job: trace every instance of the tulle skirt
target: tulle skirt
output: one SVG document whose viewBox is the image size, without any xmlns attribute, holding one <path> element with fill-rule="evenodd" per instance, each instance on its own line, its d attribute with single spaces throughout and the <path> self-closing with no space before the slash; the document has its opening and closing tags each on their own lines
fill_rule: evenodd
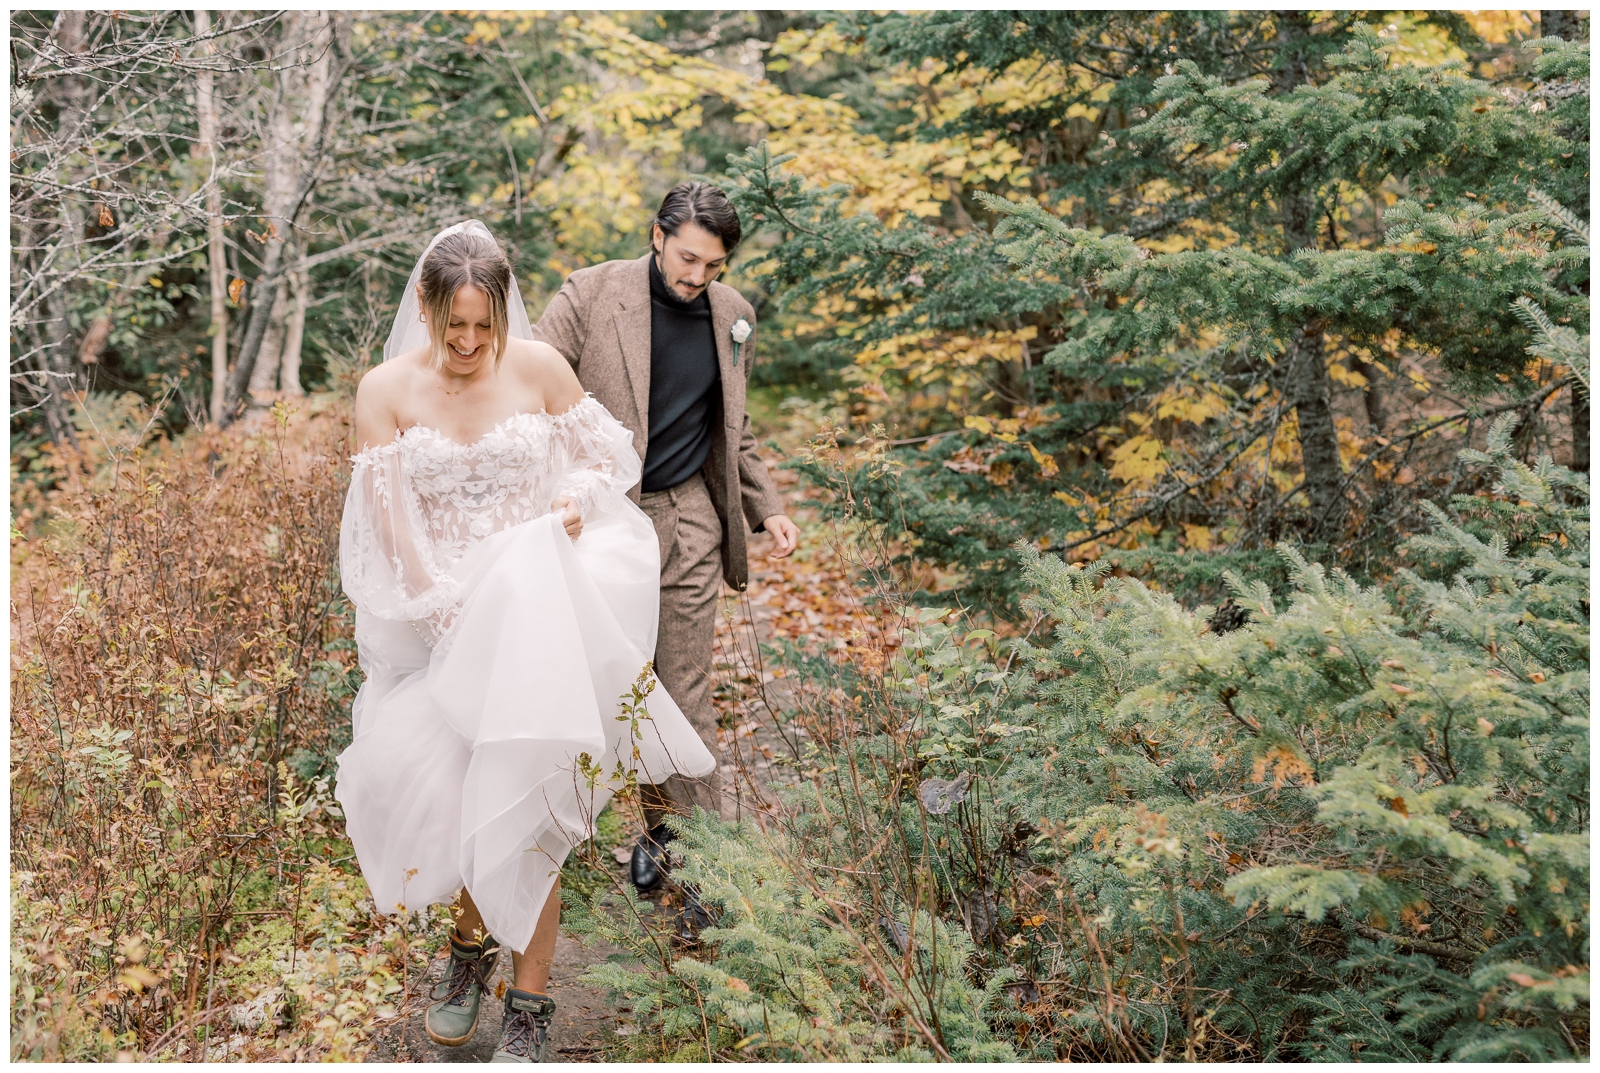
<svg viewBox="0 0 1600 1073">
<path fill-rule="evenodd" d="M 525 950 L 568 851 L 592 835 L 592 822 L 631 770 L 642 783 L 660 783 L 673 773 L 697 778 L 715 769 L 715 759 L 659 683 L 634 718 L 622 706 L 654 650 L 659 612 L 659 545 L 651 522 L 634 504 L 587 522 L 579 540 L 570 540 L 553 514 L 504 530 L 475 545 L 452 571 L 462 586 L 460 617 L 431 651 L 411 624 L 357 613 L 356 636 L 366 680 L 355 701 L 353 742 L 339 757 L 336 793 L 365 879 L 380 911 L 399 912 L 450 899 L 464 884 L 495 938 L 513 950 Z"/>
</svg>

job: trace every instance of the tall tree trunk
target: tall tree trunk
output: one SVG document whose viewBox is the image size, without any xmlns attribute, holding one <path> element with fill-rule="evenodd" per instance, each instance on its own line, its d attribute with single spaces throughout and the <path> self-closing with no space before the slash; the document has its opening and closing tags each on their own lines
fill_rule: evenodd
<svg viewBox="0 0 1600 1073">
<path fill-rule="evenodd" d="M 227 272 L 222 205 L 217 149 L 218 123 L 213 73 L 201 70 L 197 78 L 198 141 L 195 154 L 209 159 L 211 171 L 206 199 L 212 352 L 211 356 L 212 376 L 210 415 L 212 423 L 221 424 L 226 398 L 228 338 L 227 321 Z M 195 29 L 197 36 L 211 31 L 211 19 L 209 11 L 197 10 L 195 14 Z M 215 42 L 205 42 L 203 55 L 212 56 L 216 53 Z"/>
<path fill-rule="evenodd" d="M 308 309 L 309 285 L 307 272 L 303 268 L 289 275 L 289 285 L 292 301 L 292 311 L 288 319 L 279 376 L 280 391 L 284 396 L 299 397 L 305 393 L 300 381 L 301 352 Z M 303 240 L 300 245 L 299 259 L 303 261 L 305 252 Z"/>
<path fill-rule="evenodd" d="M 1572 427 L 1572 457 L 1569 468 L 1577 472 L 1590 473 L 1591 439 L 1591 411 L 1588 385 L 1573 382 L 1568 389 L 1570 396 L 1570 415 Z M 1583 289 L 1586 295 L 1589 290 L 1589 284 L 1586 280 Z"/>
<path fill-rule="evenodd" d="M 1358 356 L 1352 355 L 1351 368 L 1366 380 L 1364 391 L 1364 402 L 1368 425 L 1368 435 L 1381 435 L 1386 423 L 1386 416 L 1383 409 L 1382 392 L 1378 377 L 1384 375 L 1379 366 L 1364 361 Z"/>
<path fill-rule="evenodd" d="M 1584 11 L 1578 10 L 1545 11 L 1540 10 L 1540 36 L 1557 37 L 1567 41 L 1578 41 L 1583 37 Z"/>
<path fill-rule="evenodd" d="M 304 170 L 296 137 L 296 128 L 304 129 L 304 121 L 297 123 L 297 114 L 306 107 L 304 67 L 293 63 L 279 70 L 277 89 L 266 127 L 264 210 L 269 232 L 275 229 L 288 244 L 285 249 L 286 273 L 293 271 L 294 255 L 300 246 L 294 238 L 288 212 Z M 287 286 L 276 294 L 249 384 L 250 405 L 269 406 L 276 393 L 287 306 Z M 281 22 L 285 37 L 304 47 L 308 44 L 306 30 L 316 14 L 304 12 L 289 12 Z"/>
<path fill-rule="evenodd" d="M 1344 475 L 1340 456 L 1337 429 L 1334 423 L 1321 322 L 1314 319 L 1303 327 L 1289 349 L 1287 359 L 1291 365 L 1289 387 L 1295 408 L 1305 481 L 1311 516 L 1308 534 L 1312 539 L 1337 532 L 1345 520 L 1346 508 L 1341 489 Z"/>
<path fill-rule="evenodd" d="M 40 391 L 36 392 L 52 440 L 58 445 L 78 446 L 67 400 L 78 385 L 71 336 L 68 289 L 62 287 L 44 303 L 46 315 L 39 364 Z M 58 110 L 57 131 L 68 138 L 87 118 L 86 87 L 82 78 L 68 75 L 58 80 L 55 89 Z M 59 204 L 60 227 L 57 239 L 58 248 L 67 252 L 56 262 L 63 266 L 80 261 L 87 228 L 83 215 L 70 194 L 62 194 Z M 65 10 L 56 19 L 56 44 L 64 53 L 79 54 L 87 48 L 86 12 Z M 76 177 L 63 171 L 55 177 L 65 187 L 72 186 Z"/>
<path fill-rule="evenodd" d="M 1570 468 L 1579 472 L 1589 473 L 1591 448 L 1590 429 L 1592 417 L 1588 393 L 1575 383 L 1569 388 L 1572 449 Z M 1540 10 L 1540 32 L 1542 36 L 1553 36 L 1568 41 L 1581 40 L 1584 36 L 1584 11 L 1548 11 Z"/>
<path fill-rule="evenodd" d="M 1313 316 L 1297 328 L 1284 356 L 1291 369 L 1285 387 L 1295 408 L 1305 484 L 1311 514 L 1308 536 L 1314 539 L 1340 531 L 1346 519 L 1346 505 L 1341 492 L 1344 476 L 1340 457 L 1337 429 L 1334 423 L 1321 320 Z M 1277 12 L 1277 53 L 1273 78 L 1274 90 L 1282 96 L 1311 81 L 1312 71 L 1306 48 L 1312 33 L 1312 15 L 1302 11 Z M 1280 207 L 1286 255 L 1301 249 L 1317 247 L 1318 204 L 1310 191 L 1284 192 Z"/>
<path fill-rule="evenodd" d="M 288 310 L 289 289 L 287 285 L 278 290 L 249 387 L 251 405 L 262 407 L 271 406 L 278 389 L 278 376 Z"/>
<path fill-rule="evenodd" d="M 251 300 L 253 306 L 236 365 L 228 381 L 228 399 L 223 424 L 232 423 L 248 400 L 247 393 L 285 275 L 285 260 L 295 252 L 290 240 L 295 222 L 313 190 L 330 134 L 337 95 L 334 91 L 349 67 L 349 56 L 335 15 L 322 14 L 322 28 L 317 38 L 319 61 L 327 64 L 324 74 L 311 79 L 312 103 L 321 105 L 307 115 L 309 130 L 300 178 L 281 218 L 273 221 L 277 231 L 267 239 L 265 258 Z"/>
</svg>

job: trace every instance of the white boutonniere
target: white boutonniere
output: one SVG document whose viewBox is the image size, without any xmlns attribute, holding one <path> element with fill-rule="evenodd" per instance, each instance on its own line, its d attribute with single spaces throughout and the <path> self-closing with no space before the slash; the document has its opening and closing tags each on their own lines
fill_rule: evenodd
<svg viewBox="0 0 1600 1073">
<path fill-rule="evenodd" d="M 733 362 L 737 366 L 739 362 L 740 351 L 743 343 L 747 341 L 753 332 L 753 328 L 742 316 L 731 326 L 730 334 L 734 344 Z"/>
</svg>

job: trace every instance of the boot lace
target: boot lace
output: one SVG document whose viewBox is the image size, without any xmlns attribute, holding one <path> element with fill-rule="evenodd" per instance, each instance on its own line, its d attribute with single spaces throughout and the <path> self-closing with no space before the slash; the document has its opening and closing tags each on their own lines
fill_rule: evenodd
<svg viewBox="0 0 1600 1073">
<path fill-rule="evenodd" d="M 447 980 L 448 988 L 442 1004 L 454 1006 L 465 1006 L 468 1000 L 467 996 L 474 985 L 485 987 L 484 972 L 488 964 L 487 949 L 475 961 L 461 958 L 452 951 Z"/>
<path fill-rule="evenodd" d="M 508 1016 L 504 1023 L 504 1034 L 501 1050 L 520 1057 L 534 1057 L 540 1054 L 547 1040 L 548 1030 L 547 1020 L 534 1012 L 518 1011 Z"/>
</svg>

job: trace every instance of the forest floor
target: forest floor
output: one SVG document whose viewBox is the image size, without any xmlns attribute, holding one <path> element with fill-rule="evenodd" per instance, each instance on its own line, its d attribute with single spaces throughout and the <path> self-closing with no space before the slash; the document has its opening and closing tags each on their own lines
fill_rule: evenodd
<svg viewBox="0 0 1600 1073">
<path fill-rule="evenodd" d="M 777 446 L 761 450 L 791 515 L 803 533 L 800 547 L 789 559 L 770 559 L 771 537 L 756 535 L 749 544 L 750 583 L 744 596 L 725 588 L 718 625 L 715 664 L 718 686 L 715 695 L 720 717 L 719 746 L 730 789 L 722 816 L 733 821 L 760 809 L 753 797 L 793 778 L 794 767 L 781 764 L 781 755 L 790 748 L 778 733 L 785 697 L 783 668 L 771 666 L 760 647 L 782 638 L 807 646 L 841 645 L 852 627 L 855 613 L 847 600 L 847 568 L 834 556 L 820 513 L 804 504 L 808 494 L 798 475 L 777 465 L 798 450 L 810 433 L 809 422 L 787 418 L 771 406 L 763 423 Z M 591 966 L 621 952 L 604 944 L 587 944 L 562 933 L 552 966 L 549 993 L 557 1005 L 550 1041 L 550 1061 L 605 1062 L 619 1039 L 634 1030 L 628 1006 L 615 1004 L 603 991 L 584 985 L 579 978 Z M 462 1047 L 441 1047 L 428 1038 L 423 1026 L 428 990 L 443 977 L 449 958 L 442 953 L 431 961 L 422 979 L 413 983 L 400 1017 L 379 1029 L 374 1038 L 375 1060 L 393 1062 L 487 1062 L 499 1043 L 502 1003 L 487 999 L 474 1040 Z M 627 855 L 641 828 L 636 819 L 625 817 L 615 838 L 600 846 L 599 859 L 609 873 L 601 882 L 627 883 Z M 510 957 L 501 956 L 489 985 L 497 993 L 510 984 Z M 676 912 L 675 902 L 658 894 L 655 912 Z"/>
</svg>

